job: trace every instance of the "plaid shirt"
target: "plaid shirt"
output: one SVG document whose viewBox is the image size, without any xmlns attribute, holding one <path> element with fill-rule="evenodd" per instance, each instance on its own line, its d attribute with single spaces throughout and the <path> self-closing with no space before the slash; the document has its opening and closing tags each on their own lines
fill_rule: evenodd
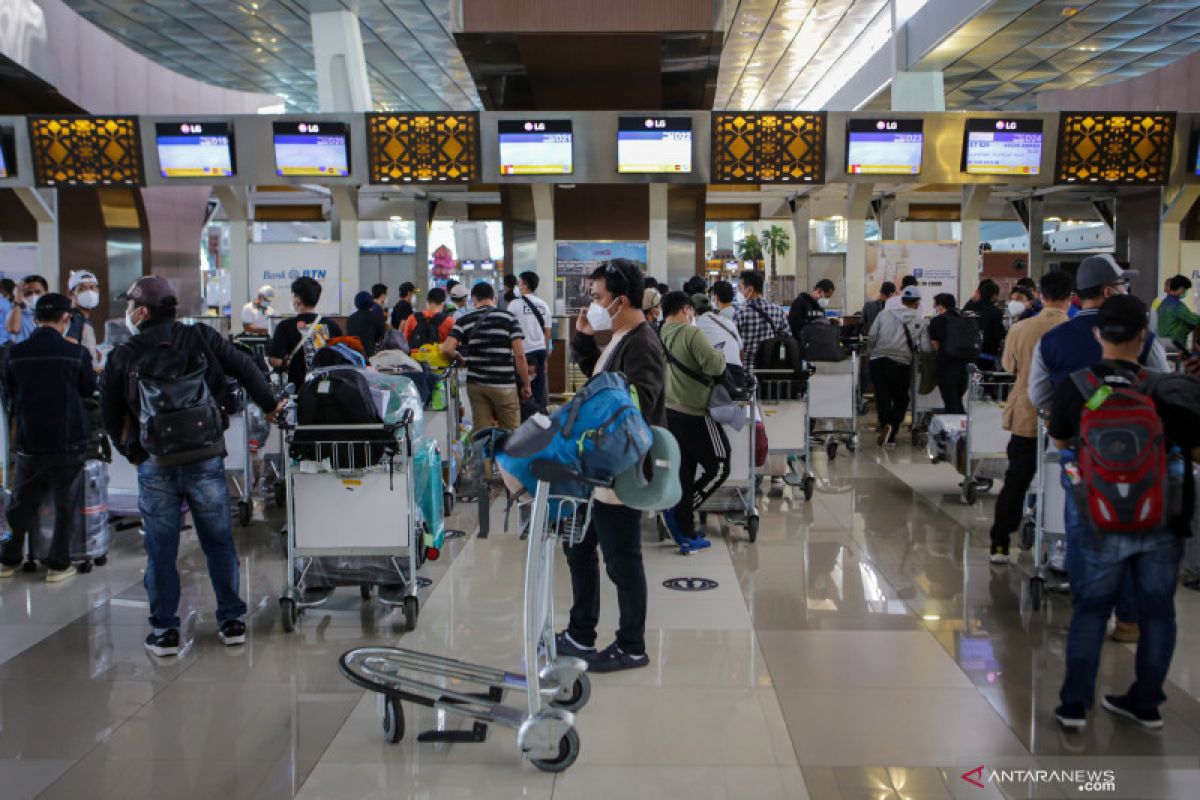
<svg viewBox="0 0 1200 800">
<path fill-rule="evenodd" d="M 757 351 L 761 343 L 778 335 L 782 332 L 791 334 L 785 312 L 780 307 L 768 303 L 760 297 L 749 301 L 738 309 L 735 315 L 735 321 L 743 343 L 745 368 L 750 369 L 755 367 Z M 762 310 L 766 316 L 758 312 L 756 308 Z"/>
</svg>

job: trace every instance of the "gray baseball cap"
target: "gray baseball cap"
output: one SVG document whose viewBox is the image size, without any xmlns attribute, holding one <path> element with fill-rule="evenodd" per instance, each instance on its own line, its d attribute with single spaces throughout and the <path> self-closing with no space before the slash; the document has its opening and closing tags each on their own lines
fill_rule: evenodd
<svg viewBox="0 0 1200 800">
<path fill-rule="evenodd" d="M 1097 254 L 1085 258 L 1080 264 L 1076 274 L 1075 285 L 1076 290 L 1085 290 L 1121 282 L 1139 274 L 1137 270 L 1123 270 L 1111 254 Z"/>
</svg>

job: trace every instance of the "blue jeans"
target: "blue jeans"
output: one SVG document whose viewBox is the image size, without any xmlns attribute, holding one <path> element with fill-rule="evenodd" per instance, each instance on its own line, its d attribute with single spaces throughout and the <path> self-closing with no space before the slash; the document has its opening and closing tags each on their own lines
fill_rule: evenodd
<svg viewBox="0 0 1200 800">
<path fill-rule="evenodd" d="M 148 562 L 144 583 L 149 599 L 151 612 L 150 623 L 156 631 L 179 627 L 178 607 L 180 598 L 180 581 L 176 563 L 180 539 L 183 502 L 187 502 L 192 514 L 200 545 L 207 559 L 209 575 L 217 600 L 217 623 L 243 618 L 248 608 L 239 595 L 239 563 L 231 528 L 231 509 L 223 458 L 218 457 L 186 466 L 164 467 L 145 462 L 138 466 L 139 510 L 143 519 Z"/>
<path fill-rule="evenodd" d="M 546 409 L 548 402 L 547 350 L 544 349 L 525 354 L 528 367 L 533 375 L 531 382 L 532 399 L 537 403 L 539 409 Z"/>
<path fill-rule="evenodd" d="M 1065 469 L 1059 474 L 1065 492 L 1064 519 L 1066 532 L 1068 580 L 1073 584 L 1075 580 L 1074 574 L 1081 569 L 1080 562 L 1072 555 L 1078 553 L 1082 559 L 1083 544 L 1075 544 L 1091 534 L 1090 527 L 1084 514 L 1077 506 L 1071 485 Z M 1116 601 L 1116 617 L 1119 622 L 1138 624 L 1139 618 L 1133 572 L 1127 571 Z M 1074 460 L 1074 453 L 1070 450 L 1063 450 L 1061 456 L 1065 460 Z"/>
<path fill-rule="evenodd" d="M 1140 626 L 1135 668 L 1136 680 L 1127 692 L 1135 706 L 1153 709 L 1166 700 L 1162 690 L 1175 647 L 1176 633 L 1174 594 L 1182 553 L 1182 543 L 1169 529 L 1147 534 L 1093 534 L 1082 518 L 1071 494 L 1067 494 L 1068 572 L 1073 598 L 1073 612 L 1067 637 L 1066 673 L 1060 694 L 1062 704 L 1078 704 L 1087 709 L 1093 705 L 1100 656 L 1109 618 L 1122 596 L 1132 599 Z"/>
</svg>

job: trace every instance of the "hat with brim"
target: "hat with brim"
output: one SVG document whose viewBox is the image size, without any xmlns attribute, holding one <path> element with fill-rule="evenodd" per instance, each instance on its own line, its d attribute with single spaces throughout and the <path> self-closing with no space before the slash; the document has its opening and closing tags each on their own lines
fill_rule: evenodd
<svg viewBox="0 0 1200 800">
<path fill-rule="evenodd" d="M 678 443 L 669 431 L 660 427 L 652 427 L 653 439 L 650 450 L 644 459 L 634 465 L 616 478 L 613 489 L 619 500 L 628 507 L 642 511 L 660 511 L 672 508 L 679 503 L 681 496 L 679 476 L 681 458 Z"/>
</svg>

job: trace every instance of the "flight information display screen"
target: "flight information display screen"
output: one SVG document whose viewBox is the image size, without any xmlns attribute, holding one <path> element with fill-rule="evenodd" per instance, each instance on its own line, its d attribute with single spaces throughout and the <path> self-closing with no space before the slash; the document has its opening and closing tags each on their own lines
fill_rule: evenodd
<svg viewBox="0 0 1200 800">
<path fill-rule="evenodd" d="M 8 163 L 8 155 L 2 141 L 0 141 L 0 178 L 6 178 L 11 177 L 10 175 Z M 2 134 L 0 134 L 0 138 L 2 138 Z"/>
<path fill-rule="evenodd" d="M 273 137 L 276 171 L 279 176 L 331 177 L 347 177 L 350 173 L 350 160 L 347 127 L 346 123 L 322 121 L 318 122 L 273 122 Z"/>
<path fill-rule="evenodd" d="M 218 177 L 231 177 L 235 174 L 232 132 L 229 124 L 224 122 L 174 122 L 168 123 L 156 123 L 156 145 L 161 176 L 165 178 Z"/>
<path fill-rule="evenodd" d="M 16 176 L 15 133 L 12 128 L 0 128 L 0 178 L 11 178 Z"/>
<path fill-rule="evenodd" d="M 500 174 L 505 175 L 561 175 L 573 173 L 573 135 L 571 120 L 498 120 L 498 126 Z"/>
<path fill-rule="evenodd" d="M 691 117 L 620 117 L 618 121 L 618 143 L 617 160 L 619 173 L 682 174 L 692 172 L 693 133 Z"/>
<path fill-rule="evenodd" d="M 1043 137 L 1043 125 L 1041 120 L 967 119 L 965 130 L 962 171 L 972 174 L 995 175 L 1037 175 L 1040 171 Z"/>
<path fill-rule="evenodd" d="M 923 121 L 918 119 L 853 119 L 847 121 L 847 149 L 846 172 L 852 174 L 875 174 L 918 175 L 921 169 L 923 144 Z"/>
</svg>

